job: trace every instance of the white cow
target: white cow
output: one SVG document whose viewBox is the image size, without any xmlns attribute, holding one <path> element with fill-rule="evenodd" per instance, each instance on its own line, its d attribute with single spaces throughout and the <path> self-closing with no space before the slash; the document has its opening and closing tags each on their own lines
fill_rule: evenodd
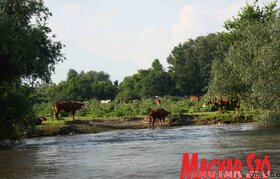
<svg viewBox="0 0 280 179">
<path fill-rule="evenodd" d="M 110 99 L 108 100 L 101 100 L 100 103 L 103 104 L 107 104 L 112 102 Z"/>
</svg>

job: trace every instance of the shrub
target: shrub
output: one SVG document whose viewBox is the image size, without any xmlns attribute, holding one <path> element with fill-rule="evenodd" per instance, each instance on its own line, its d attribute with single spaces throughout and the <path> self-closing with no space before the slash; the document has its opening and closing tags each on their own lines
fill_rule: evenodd
<svg viewBox="0 0 280 179">
<path fill-rule="evenodd" d="M 280 126 L 280 111 L 265 111 L 264 113 L 259 116 L 258 120 L 259 120 L 260 125 L 267 126 Z"/>
</svg>

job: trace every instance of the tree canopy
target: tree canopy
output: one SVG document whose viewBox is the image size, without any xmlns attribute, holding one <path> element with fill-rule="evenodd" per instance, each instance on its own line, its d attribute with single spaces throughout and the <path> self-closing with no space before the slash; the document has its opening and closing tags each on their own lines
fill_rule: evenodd
<svg viewBox="0 0 280 179">
<path fill-rule="evenodd" d="M 94 98 L 101 100 L 102 99 L 112 99 L 116 96 L 117 90 L 117 85 L 112 82 L 109 75 L 103 71 L 99 72 L 93 71 L 85 72 L 81 71 L 80 73 L 73 69 L 69 69 L 66 80 L 59 83 L 60 84 L 44 85 L 37 89 L 36 95 L 42 99 L 44 99 L 40 102 L 50 102 L 70 100 L 77 101 L 83 101 L 88 100 Z"/>
<path fill-rule="evenodd" d="M 138 73 L 135 74 L 129 77 L 126 77 L 120 85 L 120 89 L 119 93 L 117 97 L 119 99 L 133 99 L 146 98 L 156 96 L 161 96 L 170 94 L 171 89 L 173 85 L 171 77 L 168 72 L 165 71 L 162 65 L 158 59 L 155 59 L 152 63 L 152 67 L 148 69 L 144 70 L 138 70 Z"/>
<path fill-rule="evenodd" d="M 175 94 L 183 96 L 185 95 L 200 94 L 205 93 L 208 83 L 210 79 L 211 66 L 214 59 L 219 61 L 223 60 L 228 48 L 225 44 L 224 38 L 225 38 L 224 33 L 214 33 L 206 36 L 200 36 L 195 39 L 191 39 L 186 42 L 175 47 L 167 59 L 167 61 L 170 65 L 169 72 L 175 84 Z"/>
<path fill-rule="evenodd" d="M 16 137 L 19 130 L 25 128 L 28 120 L 32 117 L 32 101 L 29 96 L 31 91 L 26 83 L 24 86 L 23 82 L 33 83 L 39 80 L 49 82 L 51 74 L 54 70 L 55 64 L 64 60 L 63 54 L 61 52 L 63 45 L 59 42 L 54 40 L 54 36 L 51 32 L 51 30 L 47 25 L 47 21 L 51 13 L 44 5 L 43 1 L 39 0 L 0 0 L 0 95 L 1 93 L 0 100 L 1 104 L 0 111 L 1 115 L 0 116 L 0 139 L 5 138 Z"/>
<path fill-rule="evenodd" d="M 273 3 L 260 9 L 256 4 L 251 5 L 247 5 L 234 21 L 230 22 L 236 26 L 231 26 L 232 31 L 228 33 L 236 34 L 237 30 L 240 38 L 236 38 L 234 43 L 230 48 L 225 61 L 219 62 L 215 62 L 212 67 L 212 79 L 210 84 L 209 93 L 221 95 L 230 95 L 239 96 L 254 106 L 263 109 L 274 110 L 279 109 L 280 83 L 279 71 L 280 57 L 279 51 L 280 51 L 279 41 L 280 35 L 280 25 L 279 12 L 275 10 L 275 4 Z M 242 18 L 242 22 L 248 22 L 246 23 L 240 23 Z"/>
</svg>

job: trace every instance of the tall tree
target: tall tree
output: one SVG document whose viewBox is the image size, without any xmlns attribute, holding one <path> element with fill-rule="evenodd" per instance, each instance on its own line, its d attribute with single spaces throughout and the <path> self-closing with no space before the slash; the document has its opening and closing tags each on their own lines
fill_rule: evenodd
<svg viewBox="0 0 280 179">
<path fill-rule="evenodd" d="M 236 18 L 235 25 L 243 31 L 238 31 L 238 36 L 243 38 L 237 38 L 231 47 L 225 61 L 218 63 L 214 63 L 212 73 L 212 79 L 210 84 L 209 93 L 223 95 L 237 95 L 256 107 L 271 110 L 279 109 L 279 92 L 280 88 L 279 84 L 280 80 L 279 75 L 280 53 L 279 55 L 280 48 L 279 44 L 280 36 L 280 26 L 279 13 L 275 9 L 274 3 L 273 3 L 260 9 L 256 4 L 246 6 L 238 17 L 243 17 L 247 14 L 247 18 L 253 18 L 253 20 L 245 20 L 251 23 L 244 23 Z M 231 33 L 236 34 L 236 29 Z M 258 17 L 257 21 L 255 17 Z M 253 15 L 248 15 L 248 13 Z"/>
<path fill-rule="evenodd" d="M 27 82 L 32 83 L 38 80 L 49 82 L 51 74 L 54 70 L 55 64 L 64 60 L 64 58 L 61 52 L 63 45 L 59 42 L 53 41 L 54 37 L 51 33 L 51 29 L 47 25 L 47 21 L 51 14 L 44 4 L 42 0 L 0 0 L 0 95 L 0 105 L 0 139 L 7 138 L 13 138 L 18 136 L 19 132 L 24 130 L 29 124 L 29 119 L 32 119 L 31 100 L 29 96 L 30 91 L 27 85 L 23 85 L 23 82 Z"/>
<path fill-rule="evenodd" d="M 195 39 L 191 39 L 186 42 L 175 47 L 174 48 L 171 53 L 167 60 L 170 65 L 169 70 L 175 84 L 175 94 L 180 95 L 184 95 L 199 94 L 203 93 L 207 87 L 210 77 L 211 66 L 214 59 L 219 60 L 223 60 L 227 51 L 228 47 L 225 43 L 224 39 L 226 34 L 222 33 L 218 33 L 216 34 L 210 34 L 206 36 L 200 36 Z"/>
<path fill-rule="evenodd" d="M 152 67 L 148 69 L 142 70 L 138 70 L 138 72 L 130 77 L 126 77 L 123 81 L 120 86 L 120 91 L 117 97 L 120 99 L 126 99 L 145 98 L 155 96 L 161 96 L 170 94 L 170 90 L 172 86 L 173 86 L 171 77 L 164 69 L 162 65 L 158 59 L 155 59 L 152 63 Z"/>
<path fill-rule="evenodd" d="M 240 9 L 242 10 L 238 12 L 237 16 L 224 22 L 224 26 L 229 33 L 226 33 L 227 38 L 227 43 L 230 45 L 234 44 L 238 40 L 242 39 L 242 33 L 246 28 L 252 24 L 257 23 L 265 23 L 273 19 L 277 11 L 276 8 L 277 4 L 275 3 L 278 1 L 272 1 L 272 2 L 265 5 L 263 6 L 265 7 L 260 7 L 258 4 L 258 0 L 255 0 L 254 3 L 249 4 L 248 1 L 245 6 Z"/>
<path fill-rule="evenodd" d="M 66 80 L 61 82 L 57 85 L 53 84 L 47 87 L 43 86 L 37 89 L 37 91 L 41 91 L 41 97 L 42 95 L 47 98 L 46 101 L 51 102 L 62 100 L 84 101 L 92 98 L 101 99 L 112 99 L 116 96 L 117 90 L 117 83 L 113 83 L 110 79 L 110 75 L 102 71 L 101 72 L 93 71 L 83 72 L 82 70 L 79 74 L 75 69 L 69 69 Z"/>
</svg>

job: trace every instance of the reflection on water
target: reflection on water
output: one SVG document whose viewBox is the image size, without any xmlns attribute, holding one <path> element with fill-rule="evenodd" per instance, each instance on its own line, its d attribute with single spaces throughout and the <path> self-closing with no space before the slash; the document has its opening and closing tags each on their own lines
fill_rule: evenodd
<svg viewBox="0 0 280 179">
<path fill-rule="evenodd" d="M 11 149 L 0 149 L 0 178 L 179 178 L 181 166 L 182 156 L 183 152 L 198 152 L 200 159 L 205 156 L 208 160 L 215 158 L 239 158 L 245 161 L 249 152 L 255 152 L 258 158 L 264 158 L 264 155 L 269 155 L 273 171 L 280 173 L 280 133 L 279 129 L 267 129 L 259 128 L 251 124 L 239 124 L 237 125 L 205 126 L 192 126 L 176 128 L 162 129 L 125 130 L 119 131 L 94 134 L 38 138 L 24 140 L 24 145 L 18 146 Z"/>
</svg>

